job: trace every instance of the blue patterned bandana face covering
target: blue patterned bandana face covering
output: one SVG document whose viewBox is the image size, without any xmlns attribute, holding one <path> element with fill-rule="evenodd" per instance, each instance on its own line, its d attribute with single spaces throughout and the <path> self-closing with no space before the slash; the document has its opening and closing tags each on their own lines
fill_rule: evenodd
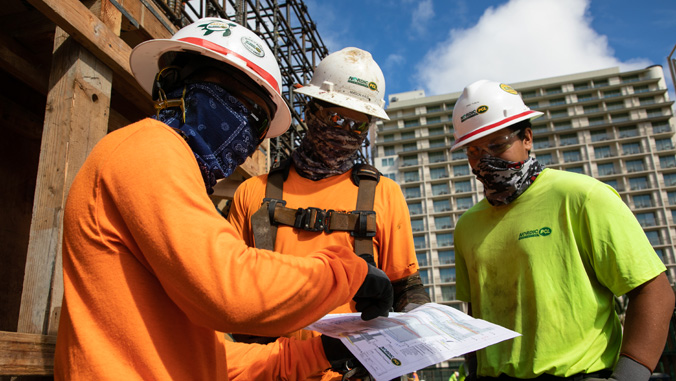
<svg viewBox="0 0 676 381">
<path fill-rule="evenodd" d="M 230 176 L 238 166 L 254 153 L 257 146 L 257 140 L 253 135 L 248 117 L 249 113 L 245 106 L 221 87 L 212 83 L 193 83 L 186 85 L 185 94 L 185 123 L 183 123 L 181 112 L 177 108 L 161 110 L 156 119 L 173 128 L 180 130 L 187 138 L 187 142 L 193 151 L 199 165 L 206 187 L 208 194 L 212 194 L 216 180 Z M 180 99 L 183 92 L 183 87 L 167 94 L 168 99 Z"/>
<path fill-rule="evenodd" d="M 478 180 L 482 182 L 484 186 L 484 194 L 488 202 L 493 206 L 509 204 L 525 191 L 532 183 L 540 173 L 544 170 L 544 166 L 538 162 L 535 158 L 530 157 L 524 161 L 514 162 L 501 159 L 496 157 L 487 156 L 480 159 L 477 168 L 472 171 L 476 176 Z"/>
</svg>

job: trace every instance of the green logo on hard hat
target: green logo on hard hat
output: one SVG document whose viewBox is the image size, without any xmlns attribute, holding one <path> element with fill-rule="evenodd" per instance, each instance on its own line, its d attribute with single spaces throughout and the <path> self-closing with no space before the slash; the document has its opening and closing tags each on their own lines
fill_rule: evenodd
<svg viewBox="0 0 676 381">
<path fill-rule="evenodd" d="M 230 27 L 237 27 L 237 24 L 231 23 L 226 23 L 218 21 L 213 21 L 207 24 L 198 25 L 205 31 L 204 36 L 210 35 L 211 33 L 218 32 L 222 32 L 224 37 L 228 36 L 232 33 Z"/>
<path fill-rule="evenodd" d="M 500 84 L 500 88 L 504 91 L 511 94 L 518 95 L 517 91 L 515 90 L 510 86 L 506 84 Z"/>
<path fill-rule="evenodd" d="M 347 82 L 352 83 L 361 86 L 369 88 L 370 90 L 377 91 L 377 84 L 373 82 L 371 82 L 355 77 L 349 77 Z"/>
<path fill-rule="evenodd" d="M 260 44 L 254 40 L 248 37 L 245 36 L 241 38 L 241 42 L 246 49 L 253 54 L 258 57 L 262 57 L 266 54 Z"/>
<path fill-rule="evenodd" d="M 476 110 L 478 114 L 480 114 L 484 113 L 488 111 L 488 106 L 484 105 L 480 106 Z"/>
</svg>

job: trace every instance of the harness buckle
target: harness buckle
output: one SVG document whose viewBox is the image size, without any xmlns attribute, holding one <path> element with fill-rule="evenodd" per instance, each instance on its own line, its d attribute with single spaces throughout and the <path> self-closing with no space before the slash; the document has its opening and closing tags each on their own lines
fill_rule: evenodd
<svg viewBox="0 0 676 381">
<path fill-rule="evenodd" d="M 277 223 L 274 218 L 275 209 L 278 203 L 279 204 L 283 206 L 287 205 L 285 200 L 276 199 L 272 198 L 264 198 L 262 203 L 269 202 L 268 209 L 269 218 L 271 225 L 277 225 Z"/>
<path fill-rule="evenodd" d="M 323 231 L 328 228 L 327 215 L 327 210 L 311 207 L 307 208 L 298 208 L 296 212 L 296 217 L 294 223 L 294 227 L 300 229 L 313 232 L 318 232 Z"/>
<path fill-rule="evenodd" d="M 368 231 L 368 223 L 367 225 L 369 215 L 376 215 L 375 211 L 359 210 L 355 210 L 350 213 L 358 215 L 357 223 L 354 230 L 350 234 L 354 237 L 360 237 L 358 238 L 367 237 L 374 237 L 376 233 L 373 231 Z"/>
</svg>

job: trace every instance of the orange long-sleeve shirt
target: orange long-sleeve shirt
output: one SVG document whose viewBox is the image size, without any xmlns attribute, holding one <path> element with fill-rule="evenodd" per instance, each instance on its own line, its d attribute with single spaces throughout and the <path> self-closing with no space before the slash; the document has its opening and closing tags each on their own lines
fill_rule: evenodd
<svg viewBox="0 0 676 381">
<path fill-rule="evenodd" d="M 365 278 L 368 266 L 346 247 L 333 246 L 314 251 L 306 257 L 286 256 L 247 247 L 237 232 L 217 211 L 207 195 L 194 155 L 184 140 L 167 126 L 150 118 L 108 134 L 97 144 L 73 182 L 65 208 L 63 249 L 64 297 L 55 355 L 55 378 L 72 380 L 173 379 L 227 380 L 226 347 L 221 332 L 276 335 L 303 327 L 350 300 Z M 289 346 L 283 343 L 264 347 L 243 348 L 235 345 L 230 357 L 273 369 L 267 360 L 280 357 Z M 314 342 L 305 347 L 293 346 L 293 350 L 319 357 L 315 366 L 328 365 Z M 294 369 L 287 361 L 273 371 L 293 373 Z M 247 365 L 236 364 L 240 375 Z M 237 356 L 241 351 L 248 352 L 248 356 Z"/>
</svg>

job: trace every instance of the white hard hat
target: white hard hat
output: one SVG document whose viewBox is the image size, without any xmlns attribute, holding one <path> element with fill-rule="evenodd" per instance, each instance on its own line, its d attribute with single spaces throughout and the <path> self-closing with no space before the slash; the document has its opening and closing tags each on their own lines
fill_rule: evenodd
<svg viewBox="0 0 676 381">
<path fill-rule="evenodd" d="M 348 47 L 327 56 L 318 65 L 309 84 L 295 90 L 298 93 L 383 119 L 390 120 L 384 109 L 385 80 L 382 71 L 369 52 L 353 47 Z"/>
<path fill-rule="evenodd" d="M 467 86 L 456 102 L 453 112 L 453 124 L 455 141 L 450 151 L 453 151 L 471 142 L 493 133 L 499 130 L 524 120 L 533 119 L 543 115 L 542 112 L 534 111 L 527 107 L 517 92 L 510 86 L 502 83 L 485 80 L 479 80 Z"/>
<path fill-rule="evenodd" d="M 228 20 L 217 18 L 203 18 L 181 29 L 169 39 L 157 39 L 146 41 L 136 46 L 130 54 L 130 65 L 134 76 L 139 83 L 151 95 L 155 77 L 160 69 L 158 61 L 164 53 L 185 51 L 196 52 L 202 55 L 230 65 L 240 70 L 262 87 L 269 93 L 277 108 L 275 115 L 271 117 L 270 128 L 265 136 L 269 138 L 280 136 L 288 129 L 291 123 L 291 113 L 281 94 L 281 73 L 275 57 L 265 42 L 253 32 L 245 27 Z"/>
</svg>

